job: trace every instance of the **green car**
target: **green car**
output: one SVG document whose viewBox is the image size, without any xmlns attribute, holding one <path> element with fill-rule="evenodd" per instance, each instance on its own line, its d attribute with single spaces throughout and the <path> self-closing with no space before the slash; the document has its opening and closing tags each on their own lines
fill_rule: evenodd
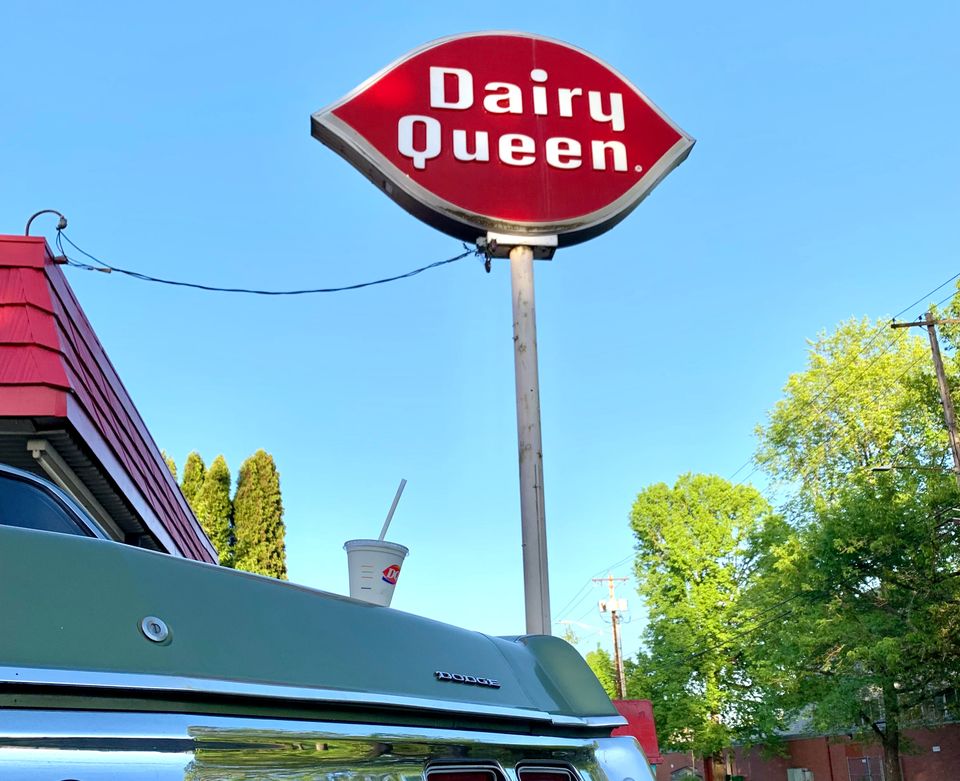
<svg viewBox="0 0 960 781">
<path fill-rule="evenodd" d="M 624 723 L 581 656 L 563 640 L 547 636 L 491 637 L 352 599 L 110 541 L 91 518 L 56 487 L 31 474 L 0 465 L 0 779 L 43 781 L 130 779 L 389 781 L 653 781 L 651 770 L 634 738 L 610 736 L 611 729 Z"/>
</svg>

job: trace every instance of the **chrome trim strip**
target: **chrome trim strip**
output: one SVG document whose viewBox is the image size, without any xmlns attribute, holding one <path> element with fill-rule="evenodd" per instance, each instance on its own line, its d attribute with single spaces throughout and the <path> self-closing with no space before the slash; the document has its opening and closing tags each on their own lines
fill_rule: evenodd
<svg viewBox="0 0 960 781">
<path fill-rule="evenodd" d="M 619 715 L 615 716 L 591 716 L 583 717 L 581 720 L 584 725 L 592 727 L 614 728 L 628 725 L 628 720 L 622 716 Z"/>
<path fill-rule="evenodd" d="M 54 778 L 81 778 L 85 781 L 112 781 L 117 778 L 133 781 L 181 781 L 185 779 L 258 778 L 313 779 L 317 781 L 424 781 L 424 769 L 435 763 L 499 769 L 502 781 L 522 781 L 517 771 L 524 766 L 564 766 L 581 781 L 656 781 L 634 738 L 571 738 L 457 729 L 217 716 L 202 714 L 66 710 L 1 709 L 0 714 L 0 776 L 26 781 L 48 781 Z"/>
<path fill-rule="evenodd" d="M 165 740 L 180 740 L 194 738 L 198 729 L 231 731 L 240 730 L 260 733 L 321 736 L 329 739 L 427 742 L 434 744 L 488 744 L 517 749 L 592 749 L 607 739 L 561 737 L 441 728 L 241 717 L 193 714 L 116 711 L 101 711 L 10 709 L 0 709 L 0 738 L 57 738 L 61 737 L 90 738 L 112 737 L 136 740 L 150 739 Z"/>
<path fill-rule="evenodd" d="M 544 722 L 559 726 L 594 727 L 618 726 L 625 722 L 611 716 L 581 717 L 553 714 L 539 710 L 387 694 L 292 686 L 152 674 L 116 673 L 97 671 L 0 666 L 0 684 L 41 685 L 75 688 L 120 689 L 169 693 L 200 693 L 247 697 L 413 709 Z"/>
</svg>

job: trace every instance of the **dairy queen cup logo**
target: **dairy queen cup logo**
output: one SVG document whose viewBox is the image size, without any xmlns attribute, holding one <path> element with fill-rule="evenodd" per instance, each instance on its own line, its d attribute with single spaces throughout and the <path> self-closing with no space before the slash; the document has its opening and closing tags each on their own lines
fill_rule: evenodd
<svg viewBox="0 0 960 781">
<path fill-rule="evenodd" d="M 390 565 L 382 571 L 382 580 L 387 583 L 394 586 L 396 585 L 400 572 L 400 565 Z"/>
<path fill-rule="evenodd" d="M 625 217 L 662 178 L 686 158 L 694 142 L 628 80 L 594 56 L 568 44 L 523 32 L 468 33 L 427 44 L 384 69 L 344 98 L 313 115 L 312 135 L 348 160 L 392 199 L 425 222 L 468 242 L 490 231 L 519 235 L 556 235 L 560 245 L 573 244 L 604 232 Z"/>
</svg>

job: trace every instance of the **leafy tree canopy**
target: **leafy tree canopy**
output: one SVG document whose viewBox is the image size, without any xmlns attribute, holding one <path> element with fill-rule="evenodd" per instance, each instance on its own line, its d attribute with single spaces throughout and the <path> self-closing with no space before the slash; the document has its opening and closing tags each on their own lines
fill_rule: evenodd
<svg viewBox="0 0 960 781">
<path fill-rule="evenodd" d="M 758 430 L 760 441 L 757 459 L 772 477 L 790 486 L 799 486 L 802 503 L 808 510 L 818 501 L 830 502 L 854 476 L 883 465 L 944 466 L 947 442 L 927 342 L 907 329 L 891 330 L 886 321 L 846 320 L 832 334 L 821 334 L 810 346 L 807 369 L 790 377 L 784 389 L 784 398 L 775 405 L 766 424 Z"/>
<path fill-rule="evenodd" d="M 203 460 L 198 452 L 194 451 L 187 456 L 184 466 L 181 489 L 191 508 L 196 512 L 196 499 L 202 487 L 206 473 L 206 468 Z"/>
<path fill-rule="evenodd" d="M 806 706 L 820 729 L 857 730 L 883 744 L 887 781 L 898 781 L 903 723 L 919 720 L 937 693 L 956 686 L 960 659 L 960 568 L 953 508 L 960 502 L 956 486 L 946 472 L 949 457 L 938 392 L 927 341 L 902 330 L 891 332 L 884 324 L 850 320 L 812 344 L 807 370 L 789 377 L 784 396 L 760 431 L 759 462 L 773 475 L 796 489 L 792 510 L 793 535 L 770 549 L 770 559 L 749 597 L 754 609 L 771 615 L 764 643 L 753 650 L 772 668 L 785 671 L 784 702 L 798 711 Z"/>
<path fill-rule="evenodd" d="M 242 463 L 239 473 L 234 504 L 235 565 L 239 569 L 286 580 L 285 535 L 279 475 L 272 456 L 261 449 Z"/>
<path fill-rule="evenodd" d="M 218 455 L 207 470 L 199 491 L 194 501 L 196 515 L 204 531 L 216 550 L 221 565 L 232 566 L 233 558 L 233 507 L 230 496 L 231 486 L 231 477 L 229 469 L 223 455 Z"/>
<path fill-rule="evenodd" d="M 161 455 L 166 465 L 173 477 L 176 482 L 177 479 L 177 469 L 176 464 L 173 458 L 166 453 L 165 451 L 161 451 Z"/>
<path fill-rule="evenodd" d="M 771 665 L 789 671 L 792 681 L 783 702 L 796 712 L 807 711 L 820 731 L 860 732 L 860 738 L 879 741 L 884 747 L 888 780 L 898 780 L 903 725 L 942 720 L 944 708 L 935 706 L 938 697 L 960 688 L 960 542 L 954 508 L 959 498 L 952 478 L 931 474 L 920 479 L 903 469 L 855 480 L 818 513 L 817 522 L 805 526 L 776 551 L 777 561 L 757 591 L 780 619 L 769 627 L 762 651 Z"/>
<path fill-rule="evenodd" d="M 761 624 L 743 602 L 743 595 L 758 575 L 758 567 L 772 539 L 783 538 L 786 526 L 754 487 L 734 485 L 716 476 L 688 474 L 680 477 L 672 488 L 664 484 L 651 485 L 639 494 L 631 512 L 631 524 L 637 543 L 636 571 L 639 592 L 648 607 L 649 621 L 646 638 L 649 653 L 641 655 L 629 673 L 634 689 L 652 694 L 659 735 L 667 747 L 713 756 L 736 741 L 754 738 L 757 730 L 771 727 L 776 720 L 765 708 L 764 686 L 774 685 L 763 679 L 764 671 L 744 649 L 743 637 Z"/>
</svg>

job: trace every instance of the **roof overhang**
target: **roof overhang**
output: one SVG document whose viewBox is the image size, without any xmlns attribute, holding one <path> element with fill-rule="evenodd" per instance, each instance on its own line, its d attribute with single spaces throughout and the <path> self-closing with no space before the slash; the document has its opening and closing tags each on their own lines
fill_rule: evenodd
<svg viewBox="0 0 960 781">
<path fill-rule="evenodd" d="M 115 524 L 109 532 L 127 542 L 206 562 L 217 562 L 216 553 L 178 487 L 150 433 L 105 352 L 44 238 L 0 235 L 0 461 L 53 479 L 95 517 L 104 511 Z"/>
</svg>

